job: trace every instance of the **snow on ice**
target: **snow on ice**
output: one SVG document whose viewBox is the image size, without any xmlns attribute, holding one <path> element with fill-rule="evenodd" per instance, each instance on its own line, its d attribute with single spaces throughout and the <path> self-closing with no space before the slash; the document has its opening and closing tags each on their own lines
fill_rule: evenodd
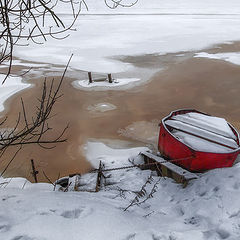
<svg viewBox="0 0 240 240">
<path fill-rule="evenodd" d="M 222 0 L 202 1 L 194 0 L 166 1 L 162 0 L 140 1 L 135 7 L 123 9 L 119 7 L 114 10 L 109 9 L 104 5 L 104 1 L 98 1 L 88 0 L 89 11 L 84 10 L 76 23 L 75 28 L 79 31 L 71 32 L 71 36 L 66 39 L 59 41 L 54 39 L 50 39 L 44 44 L 44 48 L 35 44 L 30 43 L 28 47 L 18 47 L 15 53 L 17 57 L 31 61 L 39 60 L 40 62 L 65 65 L 66 60 L 73 52 L 74 56 L 71 62 L 71 67 L 77 70 L 83 70 L 103 73 L 108 72 L 115 73 L 129 71 L 134 68 L 131 64 L 125 63 L 117 60 L 116 56 L 129 56 L 148 54 L 162 54 L 203 49 L 212 45 L 228 41 L 240 40 L 240 19 L 238 15 L 240 12 L 240 2 L 237 0 L 226 1 Z M 62 20 L 68 25 L 71 21 L 71 17 L 67 14 L 62 14 Z M 59 9 L 60 12 L 65 13 L 65 9 Z M 120 14 L 123 10 L 125 14 Z"/>
<path fill-rule="evenodd" d="M 112 83 L 110 83 L 106 80 L 107 81 L 93 81 L 93 83 L 89 83 L 89 80 L 79 80 L 75 81 L 72 83 L 75 88 L 78 88 L 82 90 L 87 90 L 87 91 L 91 90 L 98 91 L 105 91 L 109 89 L 110 90 L 119 90 L 128 89 L 138 85 L 141 80 L 140 78 L 117 78 L 119 79 L 114 79 Z"/>
<path fill-rule="evenodd" d="M 211 54 L 204 52 L 199 52 L 201 53 L 197 53 L 194 57 L 201 58 L 208 58 L 212 59 L 223 60 L 229 62 L 233 64 L 240 65 L 240 53 L 238 52 L 221 53 Z"/>
<path fill-rule="evenodd" d="M 4 104 L 7 99 L 18 92 L 22 90 L 31 86 L 31 84 L 26 83 L 22 82 L 22 78 L 21 77 L 17 77 L 9 76 L 6 80 L 4 84 L 2 84 L 3 81 L 6 75 L 0 74 L 0 112 L 4 110 Z"/>
</svg>

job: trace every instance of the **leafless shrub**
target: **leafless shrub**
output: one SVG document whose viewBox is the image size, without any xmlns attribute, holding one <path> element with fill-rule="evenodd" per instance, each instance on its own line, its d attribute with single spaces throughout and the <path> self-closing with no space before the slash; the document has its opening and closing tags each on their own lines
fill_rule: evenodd
<svg viewBox="0 0 240 240">
<path fill-rule="evenodd" d="M 62 76 L 60 80 L 54 88 L 54 80 L 53 78 L 49 86 L 47 86 L 46 78 L 43 85 L 42 93 L 40 99 L 38 99 L 39 103 L 36 109 L 35 116 L 28 117 L 25 108 L 25 104 L 22 98 L 22 110 L 19 114 L 14 127 L 10 130 L 1 132 L 0 135 L 0 161 L 4 154 L 7 149 L 11 147 L 17 147 L 17 149 L 12 157 L 6 166 L 3 170 L 0 175 L 1 176 L 5 173 L 9 166 L 13 161 L 18 153 L 23 147 L 25 145 L 36 144 L 43 148 L 48 149 L 54 148 L 56 143 L 65 142 L 64 134 L 68 127 L 67 125 L 59 135 L 51 139 L 45 139 L 44 136 L 53 129 L 50 127 L 48 121 L 52 116 L 51 114 L 54 106 L 58 99 L 62 96 L 59 92 L 65 75 L 70 62 L 72 58 L 70 58 Z M 0 124 L 1 128 L 9 129 L 9 126 L 6 127 L 7 121 L 7 116 Z M 21 127 L 20 123 L 23 125 Z"/>
</svg>

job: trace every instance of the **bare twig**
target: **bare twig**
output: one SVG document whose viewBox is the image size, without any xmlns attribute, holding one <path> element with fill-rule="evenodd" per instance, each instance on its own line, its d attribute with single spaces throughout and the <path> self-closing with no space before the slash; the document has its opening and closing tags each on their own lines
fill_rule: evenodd
<svg viewBox="0 0 240 240">
<path fill-rule="evenodd" d="M 153 180 L 152 173 L 152 171 L 149 177 L 148 177 L 146 181 L 141 188 L 140 191 L 136 192 L 136 196 L 135 197 L 130 203 L 130 204 L 123 210 L 126 211 L 131 207 L 137 205 L 139 206 L 140 205 L 144 203 L 149 199 L 153 197 L 154 194 L 157 190 L 157 186 L 159 183 L 161 179 L 162 178 L 158 178 L 158 179 L 154 184 L 149 193 L 147 193 L 146 186 L 152 184 Z M 140 200 L 141 198 L 145 198 L 141 201 Z"/>
</svg>

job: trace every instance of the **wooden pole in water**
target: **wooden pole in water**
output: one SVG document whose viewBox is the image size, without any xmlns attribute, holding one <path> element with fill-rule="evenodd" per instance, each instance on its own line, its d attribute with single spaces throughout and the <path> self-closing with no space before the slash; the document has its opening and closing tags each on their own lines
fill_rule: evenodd
<svg viewBox="0 0 240 240">
<path fill-rule="evenodd" d="M 88 72 L 89 83 L 92 83 L 93 82 L 92 77 L 92 73 L 90 72 Z"/>
<path fill-rule="evenodd" d="M 109 83 L 112 83 L 112 75 L 110 74 L 108 74 L 108 77 Z"/>
<path fill-rule="evenodd" d="M 32 159 L 31 159 L 32 173 L 32 174 L 34 178 L 36 184 L 38 182 L 37 177 L 37 175 L 39 172 L 35 170 L 34 160 Z"/>
</svg>

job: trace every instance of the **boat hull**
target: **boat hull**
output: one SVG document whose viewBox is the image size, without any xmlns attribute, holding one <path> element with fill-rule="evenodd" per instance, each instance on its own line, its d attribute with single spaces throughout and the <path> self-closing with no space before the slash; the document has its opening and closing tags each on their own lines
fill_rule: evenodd
<svg viewBox="0 0 240 240">
<path fill-rule="evenodd" d="M 221 153 L 207 152 L 198 151 L 185 144 L 175 137 L 169 130 L 165 124 L 165 121 L 169 120 L 172 117 L 177 115 L 182 114 L 193 112 L 199 113 L 207 115 L 207 114 L 194 110 L 176 110 L 178 111 L 171 112 L 171 114 L 163 119 L 160 125 L 158 148 L 162 156 L 163 156 L 170 161 L 190 171 L 196 172 L 200 172 L 216 168 L 231 167 L 236 159 L 239 153 L 239 148 L 230 152 L 225 153 Z M 237 143 L 239 147 L 239 136 L 237 131 L 229 124 L 230 127 L 237 139 Z"/>
</svg>

